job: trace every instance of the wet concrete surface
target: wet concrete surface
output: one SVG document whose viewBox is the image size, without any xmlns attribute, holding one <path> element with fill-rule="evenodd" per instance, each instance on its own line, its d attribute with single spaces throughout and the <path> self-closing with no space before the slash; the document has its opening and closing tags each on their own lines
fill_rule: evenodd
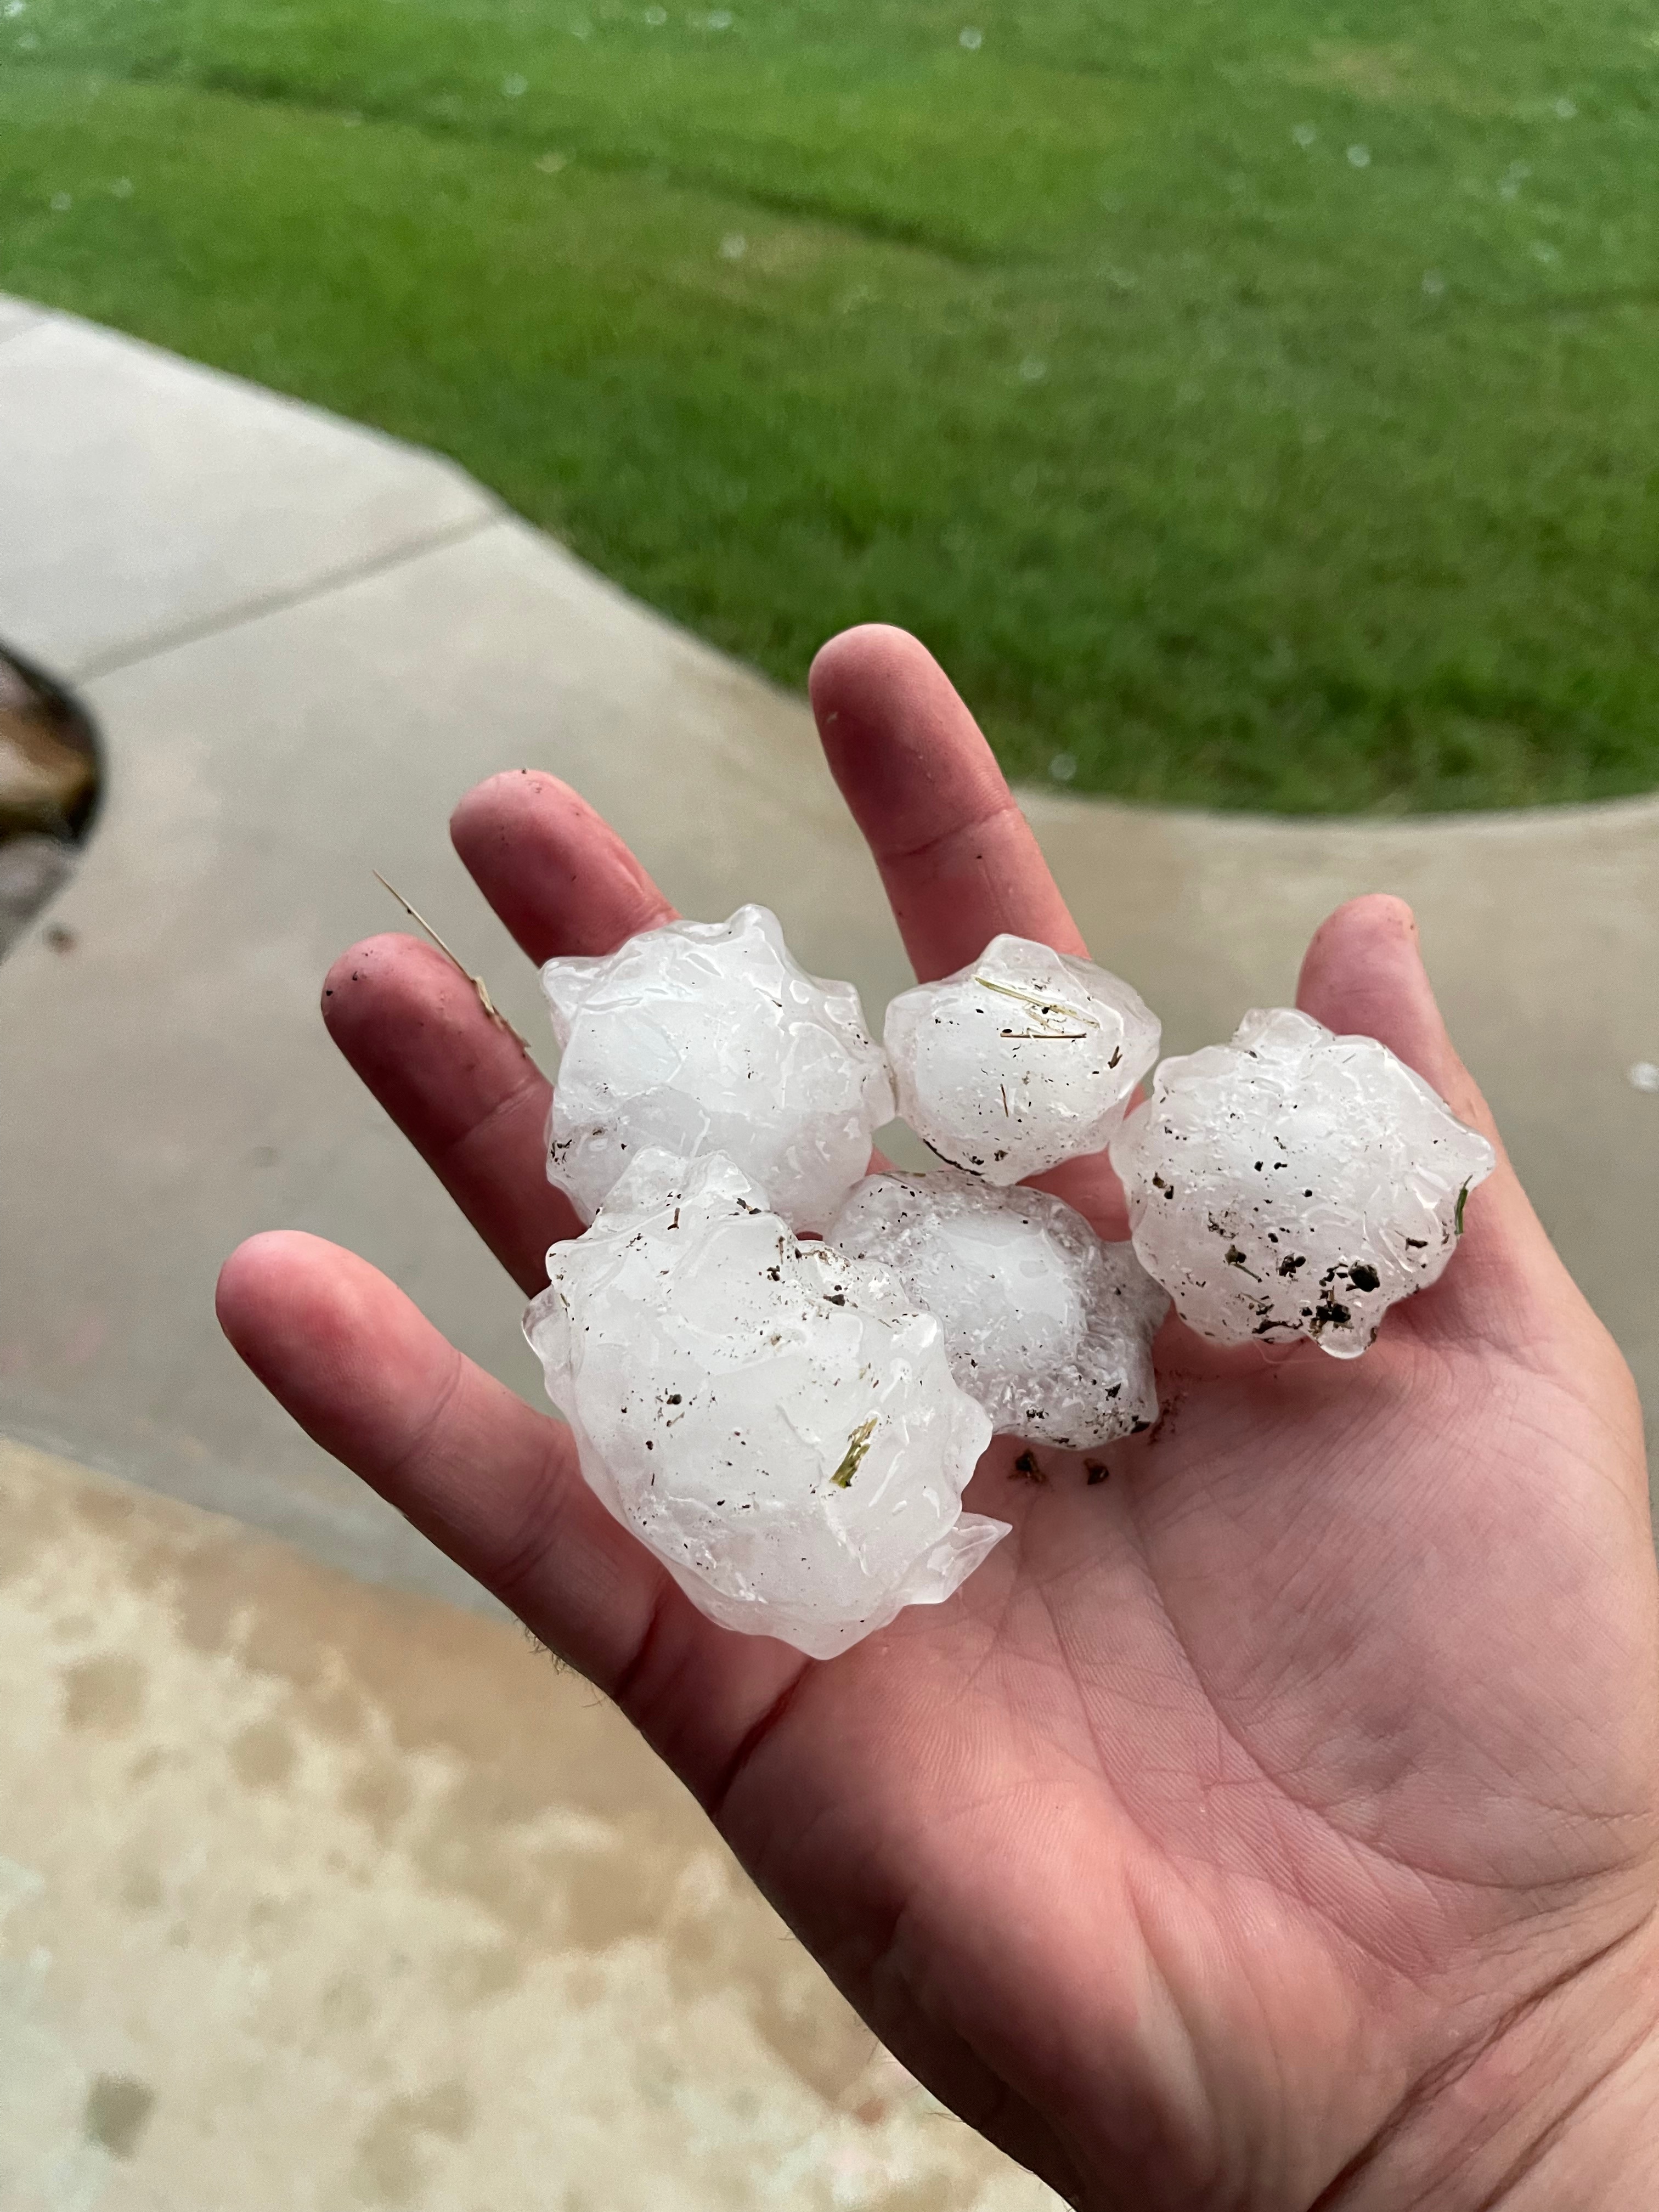
<svg viewBox="0 0 1659 2212">
<path fill-rule="evenodd" d="M 744 1878 L 690 1801 L 609 1706 L 511 1628 L 407 1594 L 371 1589 L 230 1522 L 19 1447 L 0 1444 L 0 2201 L 12 2212 L 353 2212 L 377 2206 L 491 2212 L 1046 2212 L 1058 2202 L 942 2110 L 883 2051 Z"/>
</svg>

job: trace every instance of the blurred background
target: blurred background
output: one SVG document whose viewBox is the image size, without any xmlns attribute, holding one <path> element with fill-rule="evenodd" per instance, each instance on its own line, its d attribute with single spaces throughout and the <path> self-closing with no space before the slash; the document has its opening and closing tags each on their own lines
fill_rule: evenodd
<svg viewBox="0 0 1659 2212">
<path fill-rule="evenodd" d="M 771 903 L 808 968 L 857 981 L 872 1019 L 909 977 L 869 861 L 826 778 L 800 687 L 817 644 L 866 617 L 915 629 L 979 711 L 1085 934 L 1190 1050 L 1291 993 L 1309 931 L 1355 891 L 1409 896 L 1439 995 L 1551 1233 L 1659 1408 L 1659 26 L 1650 0 L 865 0 L 693 7 L 568 0 L 0 0 L 0 2203 L 21 2212 L 1054 2212 L 1054 2200 L 949 2116 L 873 2041 L 618 1718 L 275 1410 L 217 1336 L 213 1278 L 239 1238 L 273 1224 L 311 1229 L 365 1253 L 476 1359 L 538 1401 L 514 1291 L 322 1035 L 317 988 L 343 945 L 404 921 L 370 871 L 413 899 L 549 1061 L 536 981 L 447 847 L 447 813 L 476 779 L 521 763 L 555 769 L 607 813 L 685 912 Z"/>
<path fill-rule="evenodd" d="M 1659 678 L 1652 645 L 1659 375 L 1659 28 L 1646 0 L 748 0 L 732 9 L 519 0 L 0 0 L 5 284 L 444 451 L 632 592 L 787 684 L 831 630 L 876 614 L 915 629 L 951 667 L 1016 772 L 1142 799 L 1287 811 L 1441 809 L 1614 796 L 1653 781 Z"/>
</svg>

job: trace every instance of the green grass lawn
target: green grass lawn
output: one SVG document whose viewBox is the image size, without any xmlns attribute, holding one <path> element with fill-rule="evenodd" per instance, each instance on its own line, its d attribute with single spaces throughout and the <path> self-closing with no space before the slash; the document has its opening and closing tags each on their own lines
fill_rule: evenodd
<svg viewBox="0 0 1659 2212">
<path fill-rule="evenodd" d="M 75 309 L 446 451 L 627 586 L 791 684 L 835 628 L 878 616 L 915 628 L 951 667 L 1015 772 L 1151 799 L 1292 811 L 1440 808 L 1610 795 L 1659 784 L 1659 14 L 1644 0 L 733 0 L 731 10 L 572 0 L 0 0 L 0 287 Z"/>
</svg>

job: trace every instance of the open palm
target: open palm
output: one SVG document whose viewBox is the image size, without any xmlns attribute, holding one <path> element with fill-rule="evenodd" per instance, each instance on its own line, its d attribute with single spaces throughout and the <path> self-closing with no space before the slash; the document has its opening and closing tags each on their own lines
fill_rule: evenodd
<svg viewBox="0 0 1659 2212">
<path fill-rule="evenodd" d="M 387 1281 L 337 1248 L 292 1234 L 255 1238 L 227 1265 L 220 1310 L 233 1342 L 295 1416 L 611 1695 L 696 1793 L 757 1881 L 896 2054 L 957 2111 L 1080 2206 L 1133 2208 L 1489 2205 L 1600 2203 L 1570 2161 L 1580 2123 L 1613 2111 L 1658 2010 L 1648 1940 L 1659 1895 L 1659 1622 L 1638 1409 L 1628 1375 L 1503 1164 L 1470 1202 L 1465 1243 L 1443 1282 L 1394 1313 L 1363 1362 L 1338 1364 L 1311 1348 L 1218 1350 L 1170 1321 L 1156 1351 L 1164 1417 L 1154 1431 L 1106 1452 L 1103 1483 L 1065 1454 L 1038 1452 L 1035 1480 L 999 1440 L 966 1498 L 1014 1531 L 950 1603 L 916 1610 L 830 1664 L 713 1627 L 582 1486 L 566 1432 L 462 1359 Z M 919 645 L 880 629 L 848 634 L 819 657 L 813 694 L 832 767 L 873 848 L 919 975 L 948 972 L 1003 929 L 1083 950 L 1033 841 L 967 712 Z M 577 1225 L 543 1175 L 546 1085 L 440 956 L 409 938 L 360 945 L 332 971 L 325 1011 L 335 1037 L 526 1292 L 542 1285 L 545 1246 Z M 669 910 L 601 821 L 552 778 L 514 773 L 471 793 L 453 823 L 461 856 L 532 959 L 605 950 Z M 1304 963 L 1299 1002 L 1331 1028 L 1378 1036 L 1489 1135 L 1496 1133 L 1436 1013 L 1405 908 L 1375 897 L 1333 916 Z M 1097 1163 L 1060 1184 L 1109 1234 L 1122 1234 L 1117 1194 Z"/>
</svg>

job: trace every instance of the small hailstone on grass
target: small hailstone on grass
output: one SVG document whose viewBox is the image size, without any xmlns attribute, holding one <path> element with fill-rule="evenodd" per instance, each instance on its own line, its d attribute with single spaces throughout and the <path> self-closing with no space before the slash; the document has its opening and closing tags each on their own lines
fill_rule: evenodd
<svg viewBox="0 0 1659 2212">
<path fill-rule="evenodd" d="M 1057 1197 L 1030 1188 L 995 1188 L 958 1170 L 942 1168 L 921 1176 L 881 1173 L 857 1186 L 828 1231 L 828 1241 L 852 1258 L 887 1269 L 906 1297 L 939 1320 L 952 1373 L 959 1385 L 985 1408 L 996 1431 L 1078 1451 L 1094 1449 L 1154 1422 L 1158 1411 L 1149 1347 L 1170 1301 L 1145 1273 L 1129 1246 L 1104 1244 L 1082 1217 Z"/>
<path fill-rule="evenodd" d="M 1103 969 L 1026 939 L 1004 934 L 994 939 L 977 960 L 945 979 L 911 988 L 890 1004 L 884 1032 L 902 1115 L 944 1159 L 999 1185 L 1011 1184 L 1103 1146 L 1118 1125 L 1133 1091 L 1157 1056 L 1161 1025 L 1131 987 Z"/>
<path fill-rule="evenodd" d="M 1437 1279 L 1455 1249 L 1469 1191 L 1493 1170 L 1496 1155 L 1486 1139 L 1459 1121 L 1427 1083 L 1373 1038 L 1336 1036 L 1302 1012 L 1281 1009 L 1249 1012 L 1230 1044 L 1165 1060 L 1156 1072 L 1152 1099 L 1132 1114 L 1111 1145 L 1111 1161 L 1123 1183 L 1137 1254 L 1152 1275 L 1170 1291 L 1182 1317 L 1199 1333 L 1218 1341 L 1310 1340 L 1336 1358 L 1356 1358 L 1369 1347 L 1389 1306 Z"/>
<path fill-rule="evenodd" d="M 718 1152 L 689 1162 L 652 1149 L 636 1157 L 586 1234 L 549 1251 L 549 1286 L 527 1309 L 525 1332 L 543 1364 L 550 1395 L 571 1425 L 584 1478 L 611 1512 L 652 1550 L 697 1606 L 724 1627 L 776 1637 L 814 1657 L 829 1658 L 890 1621 L 907 1605 L 943 1601 L 1008 1531 L 1005 1523 L 961 1512 L 960 1497 L 992 1432 L 988 1417 L 952 1380 L 939 1323 L 903 1295 L 890 1276 L 824 1243 L 800 1243 L 743 1171 Z"/>
<path fill-rule="evenodd" d="M 745 904 L 726 923 L 679 921 L 639 933 L 610 956 L 551 959 L 540 972 L 562 1056 L 549 1124 L 549 1176 L 588 1221 L 629 1162 L 646 1146 L 661 1146 L 683 1158 L 723 1152 L 760 1185 L 770 1204 L 797 1230 L 821 1231 L 867 1167 L 874 1131 L 894 1115 L 893 1094 L 884 1052 L 867 1033 L 855 987 L 808 975 L 790 956 L 776 917 L 763 907 Z"/>
</svg>

